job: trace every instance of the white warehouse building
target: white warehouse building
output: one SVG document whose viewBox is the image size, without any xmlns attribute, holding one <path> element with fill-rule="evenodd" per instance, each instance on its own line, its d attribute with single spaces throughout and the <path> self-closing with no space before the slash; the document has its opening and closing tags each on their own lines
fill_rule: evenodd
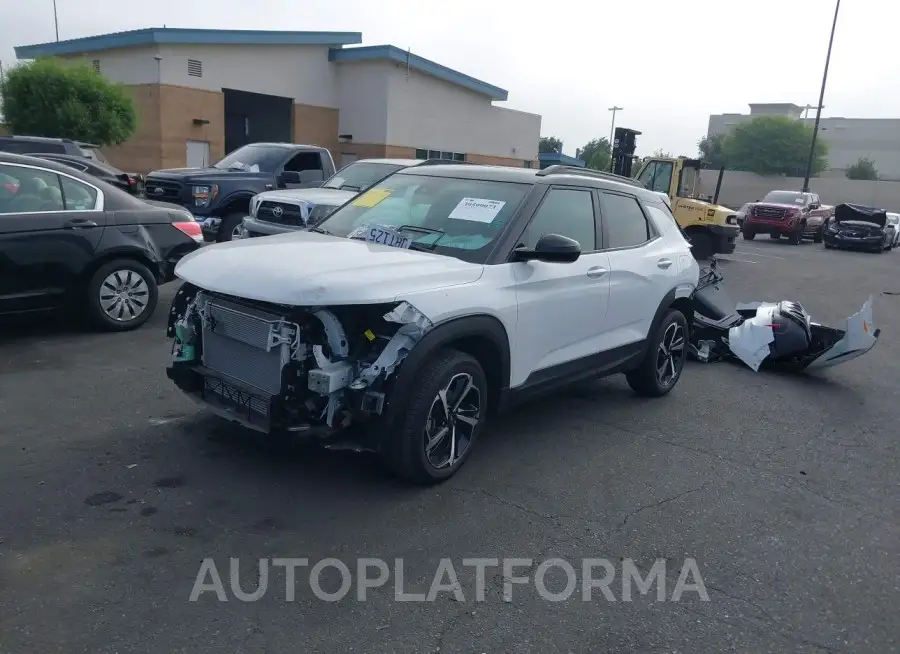
<svg viewBox="0 0 900 654">
<path fill-rule="evenodd" d="M 360 32 L 301 32 L 152 28 L 15 48 L 19 60 L 51 56 L 89 65 L 111 80 L 125 84 L 134 97 L 139 123 L 137 132 L 128 141 L 105 151 L 111 162 L 123 169 L 142 172 L 163 168 L 208 165 L 234 149 L 251 142 L 273 141 L 315 144 L 329 148 L 338 166 L 363 157 L 446 158 L 486 164 L 536 167 L 542 116 L 495 105 L 508 97 L 507 91 L 393 46 L 351 47 L 363 41 Z"/>
</svg>

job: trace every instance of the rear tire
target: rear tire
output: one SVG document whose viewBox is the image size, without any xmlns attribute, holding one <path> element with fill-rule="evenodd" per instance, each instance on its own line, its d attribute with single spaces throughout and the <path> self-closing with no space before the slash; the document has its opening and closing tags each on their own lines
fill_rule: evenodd
<svg viewBox="0 0 900 654">
<path fill-rule="evenodd" d="M 427 360 L 418 372 L 416 385 L 406 406 L 399 427 L 388 435 L 382 454 L 383 463 L 402 479 L 415 484 L 430 485 L 441 483 L 455 474 L 467 460 L 478 439 L 487 417 L 488 401 L 486 376 L 479 362 L 471 355 L 452 349 L 442 349 Z"/>
<path fill-rule="evenodd" d="M 675 386 L 680 378 L 687 355 L 689 339 L 689 327 L 684 314 L 674 309 L 668 309 L 655 333 L 649 340 L 646 354 L 639 368 L 626 374 L 626 379 L 633 392 L 648 397 L 660 397 L 669 393 Z"/>
<path fill-rule="evenodd" d="M 223 218 L 216 236 L 216 242 L 227 242 L 233 240 L 235 229 L 240 226 L 244 218 L 247 214 L 244 212 L 233 212 L 228 214 Z"/>
<path fill-rule="evenodd" d="M 156 279 L 149 269 L 141 262 L 131 259 L 117 259 L 102 265 L 92 276 L 86 287 L 87 313 L 93 325 L 102 330 L 120 332 L 136 329 L 149 320 L 155 310 L 158 299 L 158 288 Z"/>
</svg>

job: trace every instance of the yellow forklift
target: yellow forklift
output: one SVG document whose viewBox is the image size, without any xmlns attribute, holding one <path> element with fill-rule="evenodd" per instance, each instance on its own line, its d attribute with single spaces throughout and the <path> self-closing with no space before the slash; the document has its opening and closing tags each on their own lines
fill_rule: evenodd
<svg viewBox="0 0 900 654">
<path fill-rule="evenodd" d="M 640 164 L 640 169 L 635 178 L 644 188 L 669 195 L 673 215 L 692 245 L 692 252 L 696 259 L 707 259 L 716 254 L 729 254 L 735 251 L 736 239 L 740 231 L 735 210 L 717 205 L 725 168 L 720 168 L 714 196 L 702 196 L 699 171 L 709 167 L 700 160 L 681 156 L 676 158 L 646 157 Z M 640 132 L 624 128 L 616 128 L 611 169 L 616 173 L 628 177 L 632 176 L 633 154 L 635 147 L 635 138 Z"/>
</svg>

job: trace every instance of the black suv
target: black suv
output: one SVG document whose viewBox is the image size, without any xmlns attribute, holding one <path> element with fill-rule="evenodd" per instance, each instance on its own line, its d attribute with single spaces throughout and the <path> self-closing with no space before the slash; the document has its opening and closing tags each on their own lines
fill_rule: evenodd
<svg viewBox="0 0 900 654">
<path fill-rule="evenodd" d="M 54 138 L 31 136 L 15 136 L 0 136 L 0 152 L 5 152 L 17 154 L 61 154 L 78 156 L 109 164 L 97 145 L 60 138 Z"/>
<path fill-rule="evenodd" d="M 173 280 L 174 265 L 185 255 L 202 246 L 202 230 L 190 213 L 177 206 L 155 207 L 99 179 L 56 162 L 0 152 L 0 314 L 18 314 L 68 308 L 75 314 L 86 314 L 99 329 L 121 331 L 137 328 L 149 319 L 157 303 L 157 285 Z"/>
</svg>

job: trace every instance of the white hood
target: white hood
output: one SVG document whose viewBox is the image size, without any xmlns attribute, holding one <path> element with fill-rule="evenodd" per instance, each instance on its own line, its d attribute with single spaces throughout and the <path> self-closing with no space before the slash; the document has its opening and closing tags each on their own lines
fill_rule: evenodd
<svg viewBox="0 0 900 654">
<path fill-rule="evenodd" d="M 175 268 L 178 277 L 203 289 L 247 299 L 296 306 L 365 304 L 393 302 L 406 294 L 476 282 L 483 273 L 483 266 L 436 254 L 392 247 L 311 232 L 303 231 L 257 239 L 238 240 L 204 247 L 184 257 Z"/>
<path fill-rule="evenodd" d="M 310 188 L 308 189 L 283 189 L 263 192 L 256 196 L 256 201 L 272 201 L 290 203 L 301 201 L 317 205 L 340 206 L 358 194 L 357 192 L 334 189 Z"/>
</svg>

